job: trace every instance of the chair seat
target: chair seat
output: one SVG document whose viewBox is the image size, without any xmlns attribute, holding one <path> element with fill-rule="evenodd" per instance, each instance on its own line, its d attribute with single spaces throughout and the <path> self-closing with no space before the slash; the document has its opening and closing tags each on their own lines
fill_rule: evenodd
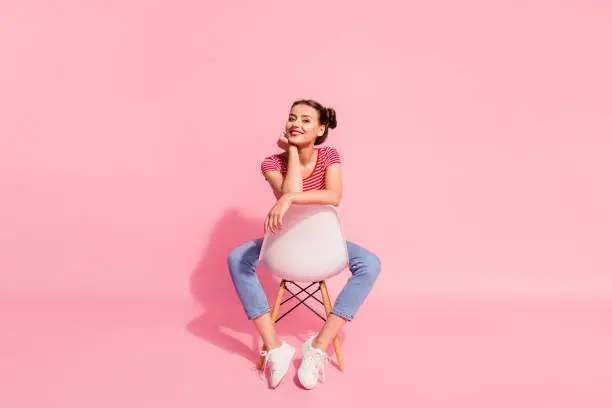
<svg viewBox="0 0 612 408">
<path fill-rule="evenodd" d="M 293 205 L 287 212 L 283 220 L 283 227 L 279 232 L 266 234 L 262 247 L 260 259 L 268 268 L 271 272 L 282 279 L 299 282 L 313 282 L 326 280 L 344 270 L 348 264 L 348 255 L 346 243 L 335 207 L 324 205 Z"/>
</svg>

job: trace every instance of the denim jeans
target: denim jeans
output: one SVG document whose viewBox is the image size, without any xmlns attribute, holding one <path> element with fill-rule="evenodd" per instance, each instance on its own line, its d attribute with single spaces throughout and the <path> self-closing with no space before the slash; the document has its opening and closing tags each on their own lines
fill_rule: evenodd
<svg viewBox="0 0 612 408">
<path fill-rule="evenodd" d="M 270 311 L 269 305 L 264 291 L 258 279 L 256 272 L 259 261 L 259 257 L 263 242 L 263 238 L 259 238 L 241 245 L 232 251 L 228 257 L 228 266 L 234 286 L 249 320 L 253 319 Z M 381 263 L 377 256 L 354 243 L 347 241 L 347 245 L 349 260 L 349 268 L 352 274 L 348 281 L 337 297 L 332 313 L 351 321 L 371 290 L 381 269 Z"/>
</svg>

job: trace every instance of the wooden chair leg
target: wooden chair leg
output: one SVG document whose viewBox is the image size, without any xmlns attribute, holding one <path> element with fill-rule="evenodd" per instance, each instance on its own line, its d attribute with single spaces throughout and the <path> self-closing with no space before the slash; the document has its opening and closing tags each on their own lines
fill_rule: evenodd
<svg viewBox="0 0 612 408">
<path fill-rule="evenodd" d="M 321 290 L 322 298 L 326 312 L 326 316 L 329 316 L 331 314 L 332 306 L 327 288 L 325 281 L 318 282 Z M 344 364 L 341 353 L 340 348 L 340 344 L 338 336 L 336 336 L 333 341 L 333 345 L 336 356 L 338 361 L 338 365 L 341 371 L 344 371 Z"/>
<path fill-rule="evenodd" d="M 285 280 L 282 280 L 280 284 L 276 299 L 272 309 L 271 314 L 272 325 L 274 326 L 279 312 L 282 299 L 285 289 Z M 265 359 L 262 355 L 260 357 L 258 365 L 258 369 L 263 368 L 263 364 Z M 265 344 L 261 350 L 266 350 Z"/>
</svg>

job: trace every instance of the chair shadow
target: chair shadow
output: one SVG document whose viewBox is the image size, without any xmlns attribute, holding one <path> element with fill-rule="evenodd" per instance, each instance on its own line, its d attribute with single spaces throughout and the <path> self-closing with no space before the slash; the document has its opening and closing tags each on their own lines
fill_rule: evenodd
<svg viewBox="0 0 612 408">
<path fill-rule="evenodd" d="M 254 363 L 258 362 L 261 340 L 253 324 L 249 321 L 237 295 L 230 276 L 227 264 L 227 257 L 232 250 L 244 242 L 261 237 L 263 233 L 263 220 L 248 219 L 238 208 L 230 208 L 225 210 L 211 232 L 208 242 L 197 265 L 190 275 L 190 293 L 203 309 L 203 313 L 190 321 L 187 325 L 187 330 L 197 337 L 229 353 L 241 356 Z M 322 326 L 322 321 L 305 307 L 299 307 L 275 326 L 279 337 L 294 336 L 301 342 L 305 341 L 310 333 L 318 332 Z M 274 300 L 281 281 L 261 265 L 257 271 L 258 278 L 267 296 L 269 305 Z M 295 303 L 288 303 L 281 308 L 281 315 Z M 344 336 L 340 336 L 341 343 Z"/>
</svg>

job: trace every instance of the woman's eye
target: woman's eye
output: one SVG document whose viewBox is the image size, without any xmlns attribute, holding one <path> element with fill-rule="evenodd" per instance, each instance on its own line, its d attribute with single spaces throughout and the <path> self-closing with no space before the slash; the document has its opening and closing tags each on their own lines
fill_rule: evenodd
<svg viewBox="0 0 612 408">
<path fill-rule="evenodd" d="M 303 121 L 304 123 L 308 123 L 311 121 L 307 119 L 304 119 Z"/>
</svg>

